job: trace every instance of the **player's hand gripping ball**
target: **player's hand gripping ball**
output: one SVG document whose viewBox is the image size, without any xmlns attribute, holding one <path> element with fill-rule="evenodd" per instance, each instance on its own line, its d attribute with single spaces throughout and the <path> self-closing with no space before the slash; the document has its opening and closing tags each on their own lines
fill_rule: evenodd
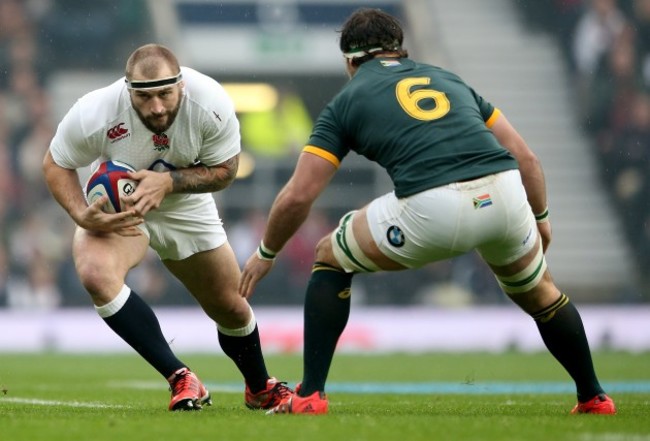
<svg viewBox="0 0 650 441">
<path fill-rule="evenodd" d="M 86 185 L 86 198 L 89 205 L 104 195 L 108 196 L 108 200 L 102 207 L 102 211 L 109 213 L 120 213 L 124 207 L 122 206 L 121 197 L 128 196 L 134 192 L 137 186 L 137 182 L 129 177 L 128 172 L 136 171 L 132 167 L 127 164 L 117 161 L 107 161 L 102 163 L 91 175 Z"/>
</svg>

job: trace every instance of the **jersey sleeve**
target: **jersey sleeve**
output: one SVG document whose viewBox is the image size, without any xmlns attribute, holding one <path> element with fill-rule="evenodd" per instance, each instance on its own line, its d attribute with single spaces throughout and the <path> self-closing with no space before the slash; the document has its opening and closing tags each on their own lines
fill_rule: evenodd
<svg viewBox="0 0 650 441">
<path fill-rule="evenodd" d="M 77 101 L 58 125 L 56 132 L 50 144 L 50 151 L 55 163 L 63 168 L 72 169 L 77 169 L 89 165 L 100 155 L 99 151 L 94 150 L 84 133 L 83 128 L 81 103 Z"/>
<path fill-rule="evenodd" d="M 487 127 L 491 127 L 498 118 L 501 113 L 499 109 L 495 108 L 492 104 L 479 95 L 472 89 L 471 90 L 473 95 L 477 103 L 482 117 L 485 122 Z"/>
<path fill-rule="evenodd" d="M 214 105 L 206 109 L 203 124 L 203 144 L 200 151 L 199 159 L 201 163 L 210 166 L 216 165 L 222 163 L 240 153 L 241 149 L 241 139 L 239 122 L 234 110 L 234 105 L 223 89 L 219 88 L 218 92 L 215 96 L 214 101 Z"/>
<path fill-rule="evenodd" d="M 336 115 L 334 103 L 332 102 L 323 109 L 316 121 L 311 135 L 303 151 L 315 154 L 331 162 L 337 167 L 350 150 L 344 136 L 345 132 L 341 126 Z"/>
</svg>

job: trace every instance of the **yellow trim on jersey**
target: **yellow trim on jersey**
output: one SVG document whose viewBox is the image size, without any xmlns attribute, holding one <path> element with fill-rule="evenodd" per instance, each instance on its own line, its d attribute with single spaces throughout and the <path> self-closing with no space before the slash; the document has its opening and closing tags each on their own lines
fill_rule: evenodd
<svg viewBox="0 0 650 441">
<path fill-rule="evenodd" d="M 488 128 L 492 128 L 491 127 L 496 121 L 501 114 L 501 111 L 497 108 L 495 108 L 493 113 L 492 114 L 485 123 Z"/>
<path fill-rule="evenodd" d="M 327 151 L 312 145 L 308 145 L 303 148 L 303 152 L 311 153 L 320 157 L 330 162 L 337 168 L 340 166 L 340 162 L 338 158 L 334 155 Z"/>
</svg>

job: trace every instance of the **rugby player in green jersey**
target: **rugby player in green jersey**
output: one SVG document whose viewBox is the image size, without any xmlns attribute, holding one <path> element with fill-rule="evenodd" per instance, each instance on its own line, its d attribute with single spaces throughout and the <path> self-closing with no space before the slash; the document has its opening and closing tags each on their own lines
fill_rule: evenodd
<svg viewBox="0 0 650 441">
<path fill-rule="evenodd" d="M 539 161 L 506 117 L 453 73 L 437 67 L 412 61 L 402 47 L 403 33 L 398 20 L 380 10 L 364 8 L 353 13 L 342 27 L 340 43 L 350 81 L 321 113 L 291 177 L 274 201 L 260 246 L 245 265 L 240 284 L 240 295 L 249 298 L 259 280 L 270 271 L 275 257 L 308 216 L 312 204 L 324 190 L 350 150 L 380 164 L 390 176 L 395 190 L 344 216 L 336 229 L 317 244 L 315 261 L 305 298 L 304 375 L 296 390 L 268 413 L 325 414 L 328 410 L 325 384 L 337 342 L 349 318 L 351 281 L 354 274 L 414 268 L 476 250 L 491 269 L 506 295 L 534 319 L 545 345 L 576 383 L 578 403 L 571 413 L 615 414 L 614 402 L 605 394 L 596 376 L 581 317 L 569 298 L 555 286 L 543 256 L 551 240 L 544 175 Z"/>
</svg>

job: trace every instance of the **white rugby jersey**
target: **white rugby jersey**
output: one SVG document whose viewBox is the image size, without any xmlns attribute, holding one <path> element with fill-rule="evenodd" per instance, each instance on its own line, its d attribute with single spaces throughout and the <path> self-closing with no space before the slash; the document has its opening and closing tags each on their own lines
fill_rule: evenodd
<svg viewBox="0 0 650 441">
<path fill-rule="evenodd" d="M 184 90 L 179 111 L 174 122 L 164 134 L 156 135 L 144 126 L 132 106 L 124 77 L 106 87 L 90 92 L 79 99 L 63 118 L 50 145 L 50 150 L 56 164 L 67 169 L 78 169 L 93 163 L 93 168 L 105 160 L 116 160 L 129 164 L 136 170 L 147 169 L 157 171 L 166 171 L 187 167 L 199 162 L 209 166 L 221 163 L 233 157 L 241 151 L 239 125 L 231 99 L 217 81 L 190 68 L 182 67 Z M 177 200 L 199 198 L 212 198 L 211 194 L 186 194 L 184 195 L 168 195 L 162 205 L 167 205 L 167 199 Z"/>
</svg>

